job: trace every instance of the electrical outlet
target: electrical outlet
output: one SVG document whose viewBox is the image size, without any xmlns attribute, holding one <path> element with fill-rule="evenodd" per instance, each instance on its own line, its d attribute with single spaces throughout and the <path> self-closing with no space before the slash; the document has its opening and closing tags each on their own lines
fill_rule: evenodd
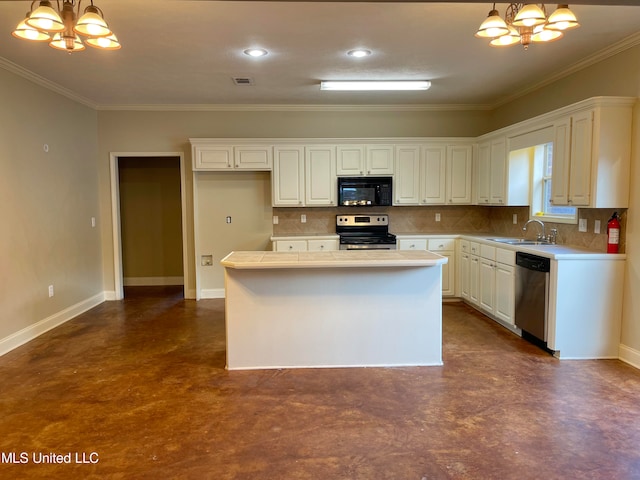
<svg viewBox="0 0 640 480">
<path fill-rule="evenodd" d="M 232 219 L 231 216 L 227 216 L 226 218 L 226 222 L 227 224 L 231 224 L 232 223 Z"/>
<path fill-rule="evenodd" d="M 277 215 L 276 217 L 274 214 L 272 222 L 275 226 L 276 225 L 279 223 L 279 219 Z"/>
<path fill-rule="evenodd" d="M 49 285 L 48 288 L 48 295 L 49 297 L 53 297 L 54 295 L 54 287 L 53 285 Z"/>
<path fill-rule="evenodd" d="M 302 214 L 301 217 L 301 223 L 306 223 L 307 219 L 306 215 L 304 214 Z"/>
<path fill-rule="evenodd" d="M 95 217 L 91 217 L 91 224 L 92 228 L 95 228 L 96 224 L 96 219 Z"/>
<path fill-rule="evenodd" d="M 212 266 L 213 264 L 213 259 L 212 255 L 202 255 L 201 258 L 201 265 L 204 266 Z"/>
<path fill-rule="evenodd" d="M 583 218 L 579 219 L 579 224 L 578 228 L 579 232 L 587 232 L 587 219 L 581 219 Z"/>
<path fill-rule="evenodd" d="M 518 221 L 517 214 L 513 214 L 513 216 L 512 221 L 514 225 L 517 225 Z"/>
<path fill-rule="evenodd" d="M 601 221 L 599 220 L 595 220 L 594 223 L 594 233 L 596 234 L 600 234 L 601 232 Z"/>
<path fill-rule="evenodd" d="M 436 213 L 435 216 L 435 220 L 436 222 L 440 222 L 441 220 L 441 215 L 440 213 Z"/>
</svg>

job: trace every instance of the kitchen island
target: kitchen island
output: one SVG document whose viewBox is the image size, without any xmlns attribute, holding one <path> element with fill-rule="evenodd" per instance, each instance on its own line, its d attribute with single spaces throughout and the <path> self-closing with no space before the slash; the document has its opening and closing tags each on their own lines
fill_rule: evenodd
<svg viewBox="0 0 640 480">
<path fill-rule="evenodd" d="M 422 366 L 442 364 L 442 314 L 441 271 L 446 258 L 427 251 L 368 250 L 364 251 L 292 252 L 232 252 L 220 262 L 225 268 L 225 311 L 228 369 L 248 369 L 389 366 Z"/>
</svg>

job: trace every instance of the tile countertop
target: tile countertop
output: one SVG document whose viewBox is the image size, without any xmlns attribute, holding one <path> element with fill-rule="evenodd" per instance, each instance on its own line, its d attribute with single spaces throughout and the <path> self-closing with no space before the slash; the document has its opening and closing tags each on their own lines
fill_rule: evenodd
<svg viewBox="0 0 640 480">
<path fill-rule="evenodd" d="M 388 267 L 428 267 L 447 263 L 447 258 L 425 250 L 416 251 L 383 250 L 340 250 L 336 251 L 314 252 L 292 252 L 246 251 L 232 252 L 220 261 L 225 268 L 242 269 L 267 269 L 300 268 Z"/>
<path fill-rule="evenodd" d="M 457 238 L 481 243 L 509 250 L 528 253 L 545 257 L 557 260 L 626 260 L 626 254 L 611 254 L 590 250 L 583 247 L 568 245 L 553 244 L 547 245 L 512 245 L 494 241 L 490 239 L 497 238 L 513 238 L 511 237 L 505 237 L 485 235 L 458 235 Z"/>
</svg>

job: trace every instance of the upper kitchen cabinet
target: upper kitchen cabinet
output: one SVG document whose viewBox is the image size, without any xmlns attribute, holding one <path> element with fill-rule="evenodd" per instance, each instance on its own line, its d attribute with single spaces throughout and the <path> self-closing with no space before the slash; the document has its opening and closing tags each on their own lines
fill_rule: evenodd
<svg viewBox="0 0 640 480">
<path fill-rule="evenodd" d="M 478 145 L 475 169 L 477 203 L 481 205 L 523 206 L 529 204 L 530 178 L 530 162 L 527 158 L 517 154 L 511 155 L 509 151 L 509 142 L 506 135 L 502 135 L 492 138 L 483 138 Z"/>
<path fill-rule="evenodd" d="M 269 145 L 257 145 L 259 144 L 233 146 L 233 145 L 219 143 L 211 139 L 190 139 L 192 147 L 193 171 L 206 171 L 229 170 L 233 169 L 258 171 L 263 170 L 268 171 L 272 169 L 272 147 Z"/>
<path fill-rule="evenodd" d="M 310 206 L 336 206 L 337 185 L 336 176 L 336 152 L 335 147 L 327 145 L 320 145 L 318 146 L 309 146 L 305 147 L 305 205 Z"/>
<path fill-rule="evenodd" d="M 446 204 L 471 204 L 471 198 L 472 155 L 472 147 L 469 143 L 459 145 L 448 145 L 446 150 L 447 154 L 446 179 Z"/>
<path fill-rule="evenodd" d="M 392 175 L 394 172 L 394 145 L 380 145 L 373 144 L 369 145 L 337 145 L 337 175 L 344 176 L 387 175 Z"/>
<path fill-rule="evenodd" d="M 451 144 L 435 142 L 418 146 L 396 146 L 395 189 L 395 205 L 418 205 L 471 204 L 472 147 L 470 143 Z"/>
<path fill-rule="evenodd" d="M 298 146 L 276 146 L 274 149 L 274 162 L 272 176 L 272 200 L 274 206 L 304 206 L 304 201 L 305 173 L 304 167 L 305 157 L 304 147 Z"/>
<path fill-rule="evenodd" d="M 632 115 L 632 104 L 628 100 L 603 98 L 598 100 L 595 107 L 577 109 L 570 114 L 556 119 L 554 123 L 555 134 L 553 148 L 551 195 L 551 202 L 555 205 L 567 205 L 579 207 L 604 208 L 627 208 L 629 201 Z"/>
<path fill-rule="evenodd" d="M 337 189 L 335 170 L 336 166 L 335 147 L 328 145 L 317 145 L 297 146 L 274 146 L 274 161 L 272 177 L 272 194 L 273 206 L 288 207 L 315 206 L 336 206 Z"/>
</svg>

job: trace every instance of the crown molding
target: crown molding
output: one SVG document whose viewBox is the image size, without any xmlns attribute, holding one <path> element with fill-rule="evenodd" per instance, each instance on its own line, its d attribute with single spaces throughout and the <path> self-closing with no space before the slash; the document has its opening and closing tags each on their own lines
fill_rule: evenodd
<svg viewBox="0 0 640 480">
<path fill-rule="evenodd" d="M 285 111 L 298 112 L 303 111 L 334 112 L 363 111 L 367 112 L 374 111 L 455 111 L 490 110 L 493 106 L 480 104 L 444 104 L 440 105 L 420 104 L 364 105 L 324 105 L 302 104 L 197 104 L 188 104 L 184 105 L 99 105 L 96 110 L 107 111 L 233 111 L 246 112 L 269 111 Z"/>
<path fill-rule="evenodd" d="M 60 85 L 30 71 L 10 61 L 3 57 L 0 57 L 0 67 L 6 70 L 47 89 L 64 96 L 76 102 L 84 105 L 93 109 L 97 109 L 98 105 L 90 100 L 77 94 L 70 90 Z"/>
<path fill-rule="evenodd" d="M 607 47 L 579 61 L 569 65 L 567 68 L 552 75 L 540 82 L 531 85 L 509 96 L 503 97 L 497 102 L 492 105 L 491 109 L 497 108 L 526 95 L 540 89 L 572 74 L 636 46 L 640 44 L 640 31 L 639 31 L 622 40 Z"/>
</svg>

